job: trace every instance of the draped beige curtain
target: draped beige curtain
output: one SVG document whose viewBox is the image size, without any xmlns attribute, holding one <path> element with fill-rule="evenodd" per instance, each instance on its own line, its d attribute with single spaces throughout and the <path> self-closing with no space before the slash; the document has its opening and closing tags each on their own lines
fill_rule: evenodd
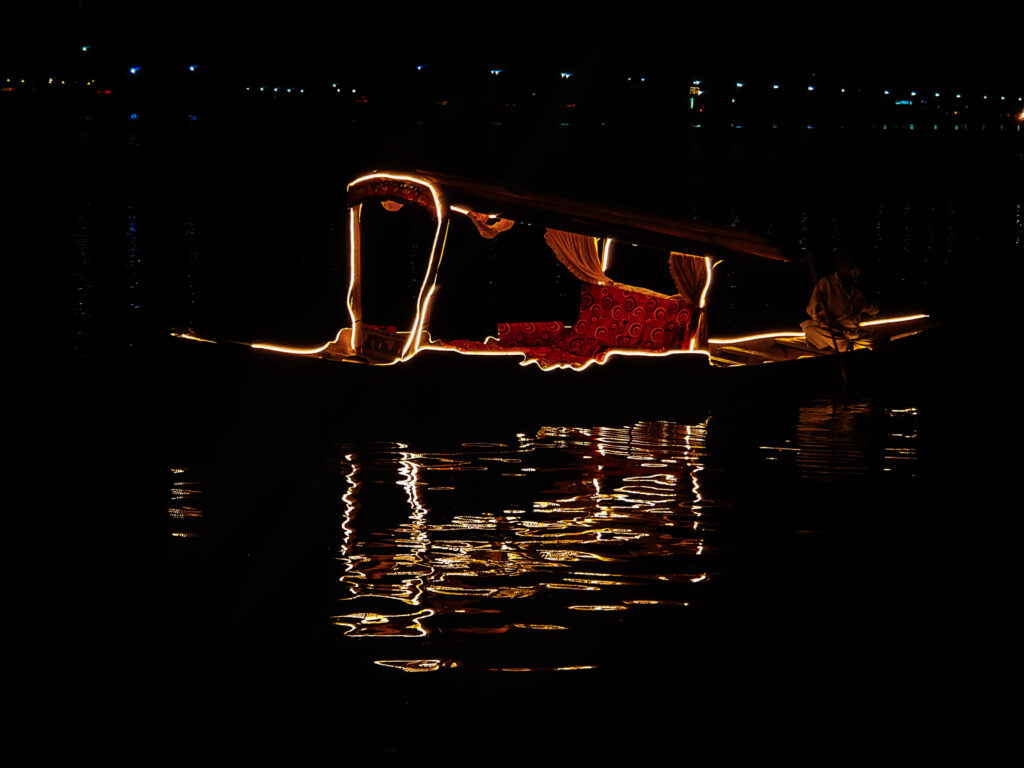
<svg viewBox="0 0 1024 768">
<path fill-rule="evenodd" d="M 545 236 L 545 240 L 557 257 L 569 270 L 577 278 L 587 283 L 601 284 L 609 281 L 602 268 L 602 261 L 597 238 L 585 236 L 559 230 L 547 229 Z"/>
<path fill-rule="evenodd" d="M 669 270 L 679 294 L 689 303 L 699 306 L 701 301 L 701 297 L 708 279 L 706 261 L 704 257 L 672 252 L 669 258 Z"/>
<path fill-rule="evenodd" d="M 701 299 L 709 280 L 708 265 L 705 257 L 673 252 L 669 256 L 669 270 L 678 291 L 685 301 L 694 305 L 700 307 L 699 322 L 697 332 L 697 348 L 704 349 L 708 348 L 708 329 L 706 309 L 701 303 Z"/>
</svg>

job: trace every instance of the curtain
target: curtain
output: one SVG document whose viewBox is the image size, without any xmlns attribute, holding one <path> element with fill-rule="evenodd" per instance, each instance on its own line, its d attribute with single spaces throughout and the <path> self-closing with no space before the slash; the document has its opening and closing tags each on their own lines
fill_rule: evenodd
<svg viewBox="0 0 1024 768">
<path fill-rule="evenodd" d="M 672 252 L 669 258 L 669 270 L 679 293 L 687 302 L 700 307 L 703 292 L 708 279 L 706 261 L 704 257 Z"/>
<path fill-rule="evenodd" d="M 509 219 L 498 218 L 493 223 L 489 223 L 488 217 L 484 214 L 470 211 L 467 215 L 476 227 L 480 235 L 487 239 L 492 239 L 501 233 L 511 228 L 515 222 Z"/>
<path fill-rule="evenodd" d="M 602 261 L 597 238 L 551 229 L 547 229 L 545 236 L 545 240 L 557 257 L 569 270 L 572 274 L 582 281 L 595 284 L 609 282 L 602 269 Z"/>
<path fill-rule="evenodd" d="M 695 336 L 697 349 L 706 349 L 708 345 L 708 329 L 706 307 L 702 305 L 702 297 L 710 278 L 708 271 L 708 260 L 704 257 L 687 254 L 672 252 L 669 257 L 669 269 L 678 292 L 687 302 L 699 307 L 699 314 L 698 325 Z"/>
</svg>

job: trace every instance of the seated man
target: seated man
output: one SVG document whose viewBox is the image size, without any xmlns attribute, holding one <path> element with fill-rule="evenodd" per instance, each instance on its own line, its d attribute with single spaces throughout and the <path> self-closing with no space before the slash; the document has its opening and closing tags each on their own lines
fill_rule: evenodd
<svg viewBox="0 0 1024 768">
<path fill-rule="evenodd" d="M 840 254 L 836 272 L 819 280 L 814 289 L 807 309 L 810 319 L 801 324 L 808 344 L 817 349 L 839 351 L 870 347 L 872 343 L 870 333 L 861 328 L 863 318 L 879 313 L 877 306 L 869 305 L 857 284 L 860 273 L 860 267 L 846 254 Z"/>
</svg>

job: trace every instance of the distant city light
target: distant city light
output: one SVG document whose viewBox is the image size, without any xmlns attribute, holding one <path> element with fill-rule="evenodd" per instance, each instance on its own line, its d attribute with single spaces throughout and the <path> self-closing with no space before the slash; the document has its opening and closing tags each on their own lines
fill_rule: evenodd
<svg viewBox="0 0 1024 768">
<path fill-rule="evenodd" d="M 188 68 L 190 72 L 196 72 L 198 69 L 198 65 L 194 64 L 188 66 Z"/>
<path fill-rule="evenodd" d="M 563 79 L 568 79 L 572 77 L 574 73 L 568 72 L 561 72 L 559 76 Z"/>
<path fill-rule="evenodd" d="M 504 70 L 500 69 L 492 69 L 491 68 L 490 73 L 495 76 L 499 75 Z"/>
<path fill-rule="evenodd" d="M 740 82 L 736 82 L 736 88 L 742 88 L 744 85 L 744 83 Z"/>
<path fill-rule="evenodd" d="M 141 67 L 137 66 L 134 66 L 129 69 L 130 74 L 135 75 L 140 71 Z"/>
<path fill-rule="evenodd" d="M 91 44 L 85 44 L 81 46 L 81 51 L 83 52 L 87 52 L 92 48 Z"/>
<path fill-rule="evenodd" d="M 777 90 L 780 89 L 780 85 L 778 84 L 773 84 L 772 86 L 773 90 Z"/>
</svg>

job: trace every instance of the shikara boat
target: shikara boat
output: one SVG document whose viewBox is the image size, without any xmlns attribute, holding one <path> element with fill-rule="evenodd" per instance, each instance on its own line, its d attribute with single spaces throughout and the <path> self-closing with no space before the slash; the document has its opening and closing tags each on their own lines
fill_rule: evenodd
<svg viewBox="0 0 1024 768">
<path fill-rule="evenodd" d="M 349 374 L 391 397 L 454 407 L 540 398 L 566 406 L 596 394 L 628 391 L 641 398 L 668 392 L 675 396 L 722 387 L 721 371 L 747 370 L 800 377 L 820 369 L 833 377 L 850 356 L 808 346 L 801 329 L 771 329 L 729 339 L 710 333 L 708 297 L 717 266 L 723 263 L 785 265 L 795 260 L 764 238 L 735 229 L 569 200 L 437 173 L 380 171 L 361 175 L 348 185 L 349 254 L 348 325 L 323 345 L 305 349 L 257 342 L 248 346 L 265 354 L 341 362 Z M 882 348 L 920 333 L 931 321 L 921 314 L 872 320 L 874 336 Z"/>
</svg>

